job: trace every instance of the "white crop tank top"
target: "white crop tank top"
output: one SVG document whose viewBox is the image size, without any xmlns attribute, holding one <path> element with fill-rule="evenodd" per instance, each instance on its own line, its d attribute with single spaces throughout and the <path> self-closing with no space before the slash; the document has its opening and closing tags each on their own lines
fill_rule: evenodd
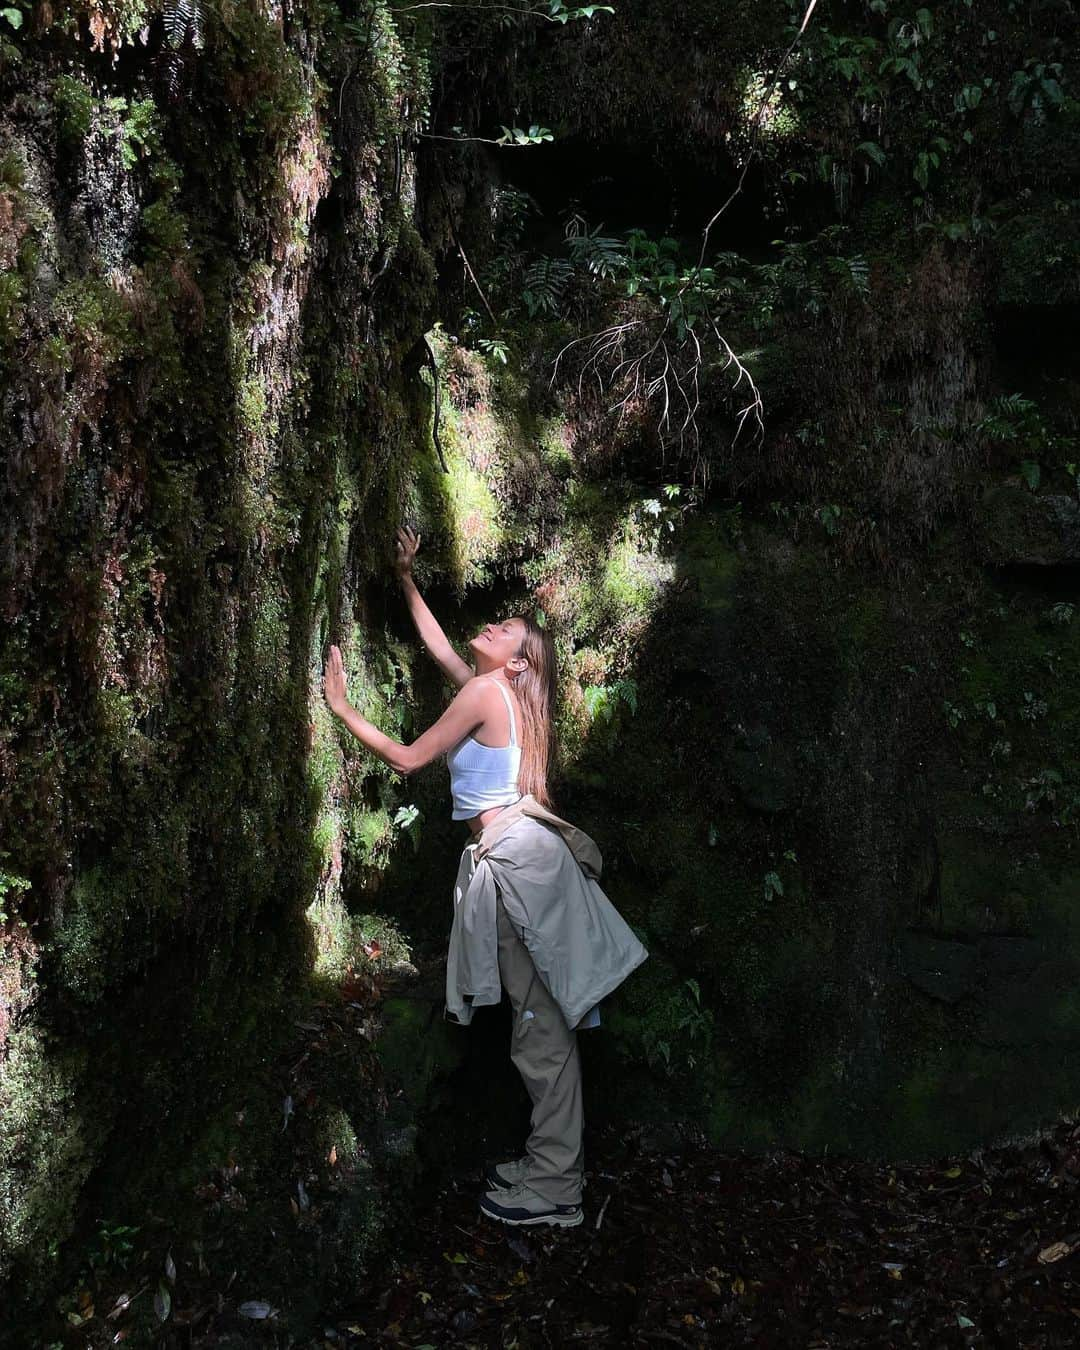
<svg viewBox="0 0 1080 1350">
<path fill-rule="evenodd" d="M 511 805 L 521 797 L 517 784 L 522 749 L 517 740 L 513 704 L 508 692 L 499 679 L 494 679 L 507 706 L 510 725 L 510 743 L 506 746 L 493 747 L 481 744 L 471 736 L 467 736 L 447 753 L 446 758 L 450 774 L 453 809 L 452 820 L 467 820 L 492 807 Z"/>
</svg>

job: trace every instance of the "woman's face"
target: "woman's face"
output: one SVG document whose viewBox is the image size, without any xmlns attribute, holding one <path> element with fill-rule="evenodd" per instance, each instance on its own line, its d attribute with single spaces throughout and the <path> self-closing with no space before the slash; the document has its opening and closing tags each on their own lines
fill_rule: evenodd
<svg viewBox="0 0 1080 1350">
<path fill-rule="evenodd" d="M 469 643 L 469 647 L 476 657 L 478 670 L 487 671 L 504 668 L 510 660 L 517 655 L 525 632 L 525 623 L 519 618 L 511 618 L 485 625 Z"/>
</svg>

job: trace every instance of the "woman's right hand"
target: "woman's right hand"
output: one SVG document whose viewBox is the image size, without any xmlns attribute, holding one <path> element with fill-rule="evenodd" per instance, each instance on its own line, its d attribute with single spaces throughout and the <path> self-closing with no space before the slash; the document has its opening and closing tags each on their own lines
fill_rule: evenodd
<svg viewBox="0 0 1080 1350">
<path fill-rule="evenodd" d="M 420 541 L 420 535 L 415 532 L 408 526 L 398 527 L 396 536 L 394 565 L 397 575 L 402 579 L 411 575 L 413 563 Z"/>
</svg>

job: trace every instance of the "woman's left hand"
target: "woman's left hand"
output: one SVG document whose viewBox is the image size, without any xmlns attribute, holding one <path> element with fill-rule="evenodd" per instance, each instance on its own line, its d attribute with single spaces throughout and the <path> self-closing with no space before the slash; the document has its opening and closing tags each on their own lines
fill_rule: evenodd
<svg viewBox="0 0 1080 1350">
<path fill-rule="evenodd" d="M 348 705 L 344 668 L 340 649 L 335 645 L 330 646 L 324 676 L 324 696 L 331 710 L 337 713 L 340 708 Z"/>
</svg>

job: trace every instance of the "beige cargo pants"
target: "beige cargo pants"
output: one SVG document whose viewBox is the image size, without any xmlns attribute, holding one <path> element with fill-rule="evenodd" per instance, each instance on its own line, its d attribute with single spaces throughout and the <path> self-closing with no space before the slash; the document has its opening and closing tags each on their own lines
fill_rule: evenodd
<svg viewBox="0 0 1080 1350">
<path fill-rule="evenodd" d="M 580 1203 L 582 1198 L 583 1159 L 583 1108 L 581 1062 L 576 1030 L 569 1029 L 560 1008 L 542 981 L 518 929 L 507 914 L 500 895 L 497 899 L 498 959 L 500 978 L 512 1004 L 511 1060 L 520 1073 L 533 1105 L 526 1149 L 531 1161 L 523 1182 L 552 1204 Z"/>
</svg>

